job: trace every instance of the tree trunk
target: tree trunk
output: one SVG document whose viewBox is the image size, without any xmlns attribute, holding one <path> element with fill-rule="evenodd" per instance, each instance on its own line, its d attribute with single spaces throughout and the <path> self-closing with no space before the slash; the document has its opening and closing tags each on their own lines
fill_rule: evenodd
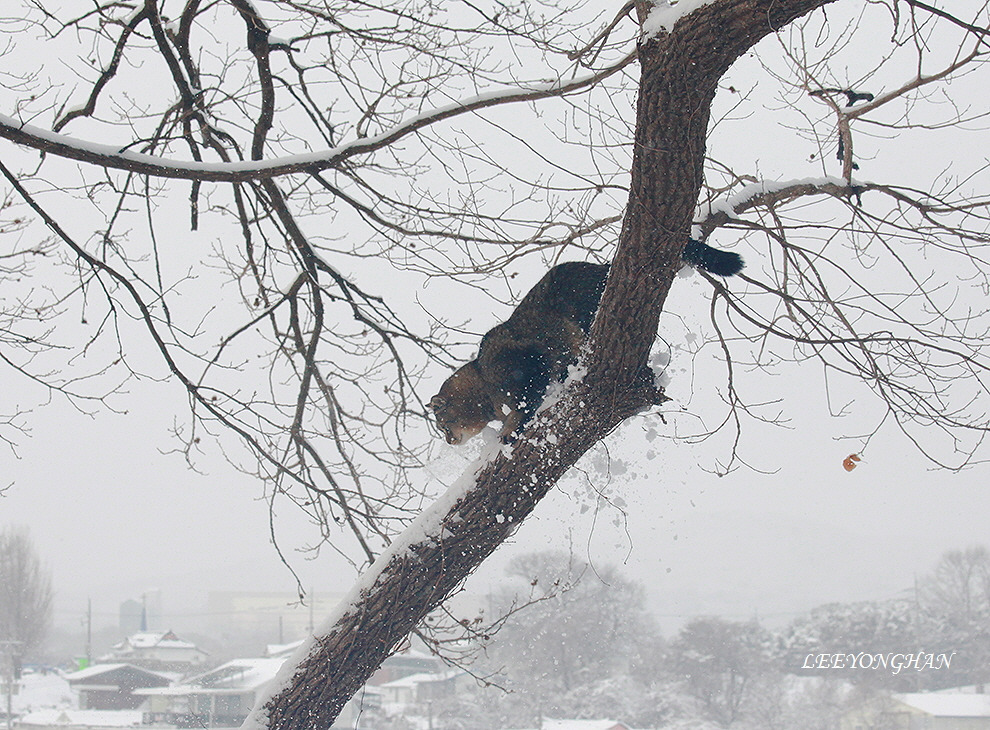
<svg viewBox="0 0 990 730">
<path fill-rule="evenodd" d="M 400 642 L 519 525 L 566 470 L 625 418 L 664 400 L 647 366 L 663 304 L 680 263 L 701 185 L 707 127 L 717 83 L 733 61 L 762 38 L 796 18 L 834 0 L 716 0 L 683 17 L 672 30 L 640 43 L 641 73 L 630 196 L 610 276 L 592 332 L 587 376 L 564 399 L 531 424 L 530 437 L 513 445 L 511 456 L 500 454 L 476 474 L 474 483 L 435 524 L 430 537 L 384 557 L 371 568 L 366 588 L 326 635 L 318 636 L 307 657 L 297 667 L 289 685 L 276 691 L 254 719 L 274 730 L 319 730 L 330 726 L 344 704 Z M 639 17 L 644 18 L 650 5 L 643 2 Z"/>
</svg>

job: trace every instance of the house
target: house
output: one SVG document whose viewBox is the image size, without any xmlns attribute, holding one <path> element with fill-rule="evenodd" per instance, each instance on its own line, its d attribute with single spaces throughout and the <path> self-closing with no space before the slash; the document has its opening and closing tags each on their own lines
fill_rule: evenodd
<svg viewBox="0 0 990 730">
<path fill-rule="evenodd" d="M 185 672 L 202 668 L 208 658 L 208 654 L 191 643 L 180 639 L 171 631 L 164 632 L 141 632 L 133 634 L 112 648 L 109 654 L 101 658 L 100 662 L 124 662 L 152 670 Z"/>
<path fill-rule="evenodd" d="M 845 714 L 840 721 L 840 730 L 981 730 L 990 730 L 990 695 L 973 692 L 941 692 L 895 694 L 867 702 Z"/>
<path fill-rule="evenodd" d="M 438 673 L 443 671 L 445 665 L 439 657 L 409 648 L 387 657 L 369 679 L 368 684 L 375 686 L 380 686 L 413 674 L 426 673 Z M 270 644 L 266 646 L 265 657 L 290 659 L 304 642 L 301 640 L 284 644 Z"/>
<path fill-rule="evenodd" d="M 254 705 L 259 692 L 275 677 L 284 660 L 283 658 L 248 658 L 230 661 L 210 671 L 190 678 L 180 683 L 158 689 L 151 689 L 141 692 L 149 701 L 146 717 L 147 722 L 158 724 L 171 724 L 183 727 L 197 727 L 238 726 L 245 719 Z"/>
<path fill-rule="evenodd" d="M 164 674 L 125 663 L 112 663 L 110 664 L 97 664 L 82 670 L 67 674 L 65 678 L 71 689 L 79 692 L 79 710 L 135 710 L 143 703 L 144 697 L 134 693 L 139 689 L 166 687 L 172 679 Z"/>
<path fill-rule="evenodd" d="M 543 719 L 542 723 L 541 730 L 630 730 L 630 727 L 624 723 L 605 719 L 601 720 Z"/>
<path fill-rule="evenodd" d="M 148 701 L 148 708 L 145 714 L 145 724 L 164 724 L 182 727 L 237 727 L 246 719 L 260 695 L 275 678 L 285 659 L 284 657 L 250 658 L 233 660 L 210 671 L 169 687 L 155 688 L 139 691 Z M 376 710 L 381 707 L 381 693 L 372 688 L 366 688 L 347 704 L 336 721 L 342 727 L 355 728 L 358 720 L 363 714 L 373 717 Z"/>
<path fill-rule="evenodd" d="M 208 595 L 208 611 L 211 616 L 209 630 L 211 635 L 222 638 L 234 636 L 263 638 L 268 641 L 275 637 L 294 637 L 307 636 L 313 634 L 315 617 L 329 614 L 344 596 L 344 593 L 309 593 L 303 603 L 297 593 L 242 591 L 211 591 Z"/>
<path fill-rule="evenodd" d="M 263 655 L 268 658 L 281 658 L 286 659 L 291 657 L 299 648 L 303 643 L 302 639 L 294 642 L 279 644 L 268 644 Z"/>
<path fill-rule="evenodd" d="M 369 684 L 379 686 L 410 675 L 420 673 L 437 673 L 442 671 L 444 666 L 442 660 L 435 656 L 408 648 L 403 651 L 395 653 L 384 660 L 379 668 L 369 680 Z"/>
<path fill-rule="evenodd" d="M 394 707 L 403 708 L 453 697 L 461 685 L 470 678 L 462 670 L 449 670 L 442 672 L 423 672 L 407 675 L 377 686 L 382 691 L 384 701 Z"/>
<path fill-rule="evenodd" d="M 539 730 L 630 730 L 630 726 L 624 723 L 607 719 L 560 719 L 542 718 Z"/>
</svg>

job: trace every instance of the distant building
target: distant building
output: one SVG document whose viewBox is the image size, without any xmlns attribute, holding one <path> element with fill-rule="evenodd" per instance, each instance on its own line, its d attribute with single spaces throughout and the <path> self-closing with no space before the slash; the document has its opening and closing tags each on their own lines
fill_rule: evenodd
<svg viewBox="0 0 990 730">
<path fill-rule="evenodd" d="M 868 701 L 848 712 L 840 719 L 840 730 L 872 730 L 879 727 L 885 730 L 990 730 L 990 695 L 972 691 L 964 692 L 938 692 L 897 694 Z"/>
<path fill-rule="evenodd" d="M 368 684 L 379 686 L 414 674 L 425 673 L 437 673 L 442 672 L 445 666 L 441 659 L 435 656 L 414 650 L 410 648 L 389 656 L 369 679 Z"/>
<path fill-rule="evenodd" d="M 307 596 L 305 603 L 301 603 L 298 596 L 290 593 L 268 592 L 247 592 L 215 591 L 208 594 L 208 606 L 211 633 L 216 636 L 245 635 L 258 637 L 267 642 L 289 642 L 312 634 L 315 626 L 335 607 L 342 597 L 342 593 L 314 593 Z"/>
<path fill-rule="evenodd" d="M 228 662 L 210 671 L 165 688 L 141 692 L 149 701 L 146 720 L 152 723 L 162 723 L 187 727 L 212 727 L 223 726 L 234 727 L 241 724 L 253 707 L 259 691 L 268 681 L 273 680 L 284 659 L 250 658 Z"/>
<path fill-rule="evenodd" d="M 133 693 L 139 689 L 166 687 L 172 679 L 163 674 L 125 663 L 113 663 L 109 664 L 98 664 L 64 676 L 71 689 L 79 693 L 79 710 L 136 710 L 146 698 Z"/>
<path fill-rule="evenodd" d="M 285 644 L 267 644 L 264 655 L 267 658 L 277 658 L 288 659 L 303 643 L 303 639 Z"/>
<path fill-rule="evenodd" d="M 403 651 L 389 656 L 367 682 L 367 689 L 378 690 L 382 701 L 390 712 L 401 712 L 416 705 L 452 697 L 468 682 L 474 683 L 467 674 L 460 670 L 445 670 L 445 664 L 437 657 L 408 648 Z M 276 644 L 268 645 L 265 652 L 266 657 L 289 660 L 304 642 L 300 640 L 289 644 Z"/>
<path fill-rule="evenodd" d="M 391 710 L 400 711 L 411 707 L 454 697 L 460 687 L 467 681 L 473 682 L 467 674 L 461 670 L 448 670 L 443 672 L 431 673 L 422 672 L 408 675 L 392 681 L 382 684 L 377 687 L 383 694 L 383 698 Z"/>
<path fill-rule="evenodd" d="M 143 593 L 140 600 L 129 599 L 122 602 L 119 609 L 119 628 L 122 636 L 128 636 L 139 632 L 160 631 L 162 624 L 162 604 L 161 591 L 156 589 L 147 591 Z"/>
<path fill-rule="evenodd" d="M 285 660 L 281 658 L 248 658 L 234 660 L 205 673 L 168 687 L 139 691 L 149 702 L 145 717 L 145 723 L 174 725 L 181 727 L 237 727 L 244 721 L 254 706 L 259 694 L 275 677 Z M 355 728 L 359 717 L 372 718 L 381 704 L 380 692 L 372 688 L 366 688 L 350 701 L 339 716 L 335 727 Z"/>
<path fill-rule="evenodd" d="M 443 672 L 445 665 L 441 658 L 408 648 L 386 658 L 381 665 L 368 680 L 368 685 L 379 686 L 415 674 L 434 674 Z M 265 657 L 287 659 L 291 657 L 304 642 L 300 640 L 286 644 L 269 644 L 265 651 Z"/>
<path fill-rule="evenodd" d="M 164 632 L 140 632 L 132 635 L 113 647 L 108 654 L 100 658 L 99 662 L 123 662 L 148 669 L 159 671 L 190 672 L 203 667 L 209 655 L 192 643 L 182 640 L 169 630 Z"/>
<path fill-rule="evenodd" d="M 148 627 L 144 607 L 141 602 L 131 599 L 123 601 L 120 605 L 119 614 L 119 628 L 122 634 L 126 636 L 143 631 L 146 631 Z"/>
<path fill-rule="evenodd" d="M 541 722 L 541 726 L 540 730 L 630 730 L 630 727 L 624 723 L 607 719 L 556 719 L 544 718 Z"/>
<path fill-rule="evenodd" d="M 987 691 L 987 684 L 983 683 L 957 687 L 939 690 L 932 690 L 932 693 L 941 694 L 985 694 Z"/>
</svg>

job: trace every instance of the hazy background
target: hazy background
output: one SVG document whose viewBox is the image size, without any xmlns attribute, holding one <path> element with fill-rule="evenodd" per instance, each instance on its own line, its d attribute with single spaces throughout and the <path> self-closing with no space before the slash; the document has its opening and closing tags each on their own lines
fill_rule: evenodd
<svg viewBox="0 0 990 730">
<path fill-rule="evenodd" d="M 959 473 L 937 471 L 887 424 L 870 441 L 862 463 L 849 474 L 841 468 L 844 457 L 863 450 L 865 434 L 883 418 L 867 406 L 854 419 L 828 419 L 821 373 L 812 366 L 785 368 L 760 397 L 782 399 L 787 405 L 787 428 L 746 425 L 742 454 L 748 464 L 721 478 L 713 474 L 716 462 L 726 457 L 725 444 L 666 440 L 665 436 L 700 429 L 692 413 L 701 398 L 717 398 L 724 375 L 713 360 L 690 363 L 675 357 L 670 392 L 674 399 L 669 427 L 653 416 L 634 417 L 604 445 L 597 448 L 551 494 L 518 532 L 468 584 L 464 605 L 483 601 L 511 555 L 549 548 L 571 551 L 594 566 L 612 562 L 646 585 L 651 609 L 667 633 L 698 613 L 782 623 L 818 604 L 834 601 L 880 600 L 912 591 L 916 576 L 930 571 L 943 551 L 990 542 L 987 525 L 990 465 L 980 464 Z M 169 429 L 186 420 L 184 392 L 170 384 L 145 381 L 128 384 L 129 395 L 113 401 L 123 414 L 101 410 L 88 416 L 55 399 L 23 419 L 31 428 L 13 453 L 0 444 L 0 504 L 0 525 L 28 525 L 36 550 L 51 569 L 56 597 L 55 626 L 80 642 L 89 600 L 95 628 L 117 625 L 120 602 L 159 590 L 163 628 L 204 633 L 210 625 L 209 592 L 236 591 L 295 593 L 297 581 L 272 547 L 272 526 L 287 559 L 305 589 L 321 594 L 344 593 L 355 572 L 327 549 L 317 556 L 303 550 L 317 538 L 295 512 L 277 506 L 273 524 L 260 485 L 233 469 L 209 441 L 193 472 L 178 454 Z M 820 163 L 807 163 L 810 146 L 794 142 L 794 154 L 762 155 L 760 147 L 776 151 L 794 137 L 754 115 L 752 138 L 733 125 L 734 140 L 714 140 L 718 154 L 729 158 L 735 147 L 762 162 L 759 170 L 769 179 L 821 174 Z M 937 166 L 946 133 L 925 131 L 926 144 L 897 143 L 913 155 L 882 155 L 883 139 L 856 148 L 870 162 L 864 175 L 895 178 L 905 169 Z M 509 314 L 508 303 L 495 311 L 489 301 L 448 302 L 437 283 L 413 296 L 432 313 L 466 317 L 480 333 Z M 477 450 L 473 444 L 457 450 L 437 441 L 431 468 L 434 490 L 458 476 Z M 678 320 L 676 332 L 693 332 L 705 313 L 702 283 L 690 277 L 676 281 L 671 305 L 697 313 L 697 322 Z M 759 108 L 761 72 L 742 61 L 726 80 L 750 94 Z M 543 273 L 535 256 L 517 265 L 521 292 Z M 0 369 L 0 389 L 15 402 L 26 381 Z M 971 130 L 969 137 L 953 131 L 953 144 L 985 147 L 986 130 Z M 690 347 L 685 335 L 671 335 L 671 319 L 663 319 L 660 332 L 676 350 Z M 448 373 L 438 366 L 429 373 L 422 395 L 428 399 Z M 403 286 L 397 279 L 377 282 L 380 292 Z M 742 251 L 753 270 L 763 263 L 749 251 Z M 197 233 L 206 242 L 214 232 Z"/>
<path fill-rule="evenodd" d="M 654 417 L 636 417 L 582 463 L 581 470 L 565 479 L 514 537 L 466 586 L 479 602 L 499 579 L 504 562 L 513 555 L 539 549 L 564 549 L 594 564 L 615 563 L 647 587 L 650 607 L 668 633 L 698 613 L 734 618 L 758 617 L 772 626 L 826 601 L 882 600 L 912 590 L 915 576 L 929 571 L 943 551 L 987 542 L 987 466 L 980 465 L 959 473 L 939 472 L 890 433 L 875 438 L 858 468 L 847 474 L 840 462 L 855 447 L 835 437 L 838 425 L 821 418 L 822 399 L 814 386 L 794 379 L 780 383 L 788 396 L 808 403 L 807 415 L 789 427 L 751 431 L 749 455 L 756 469 L 741 468 L 722 478 L 710 473 L 718 452 L 707 445 L 647 440 L 648 432 L 666 430 Z M 117 625 L 120 602 L 160 590 L 162 627 L 204 633 L 215 619 L 207 608 L 210 591 L 273 591 L 293 595 L 296 583 L 271 543 L 268 506 L 258 485 L 213 453 L 199 462 L 204 474 L 189 469 L 180 455 L 164 453 L 176 446 L 168 433 L 174 419 L 182 419 L 183 396 L 170 385 L 150 384 L 132 391 L 128 413 L 84 415 L 57 401 L 37 411 L 16 458 L 3 454 L 3 482 L 12 484 L 0 501 L 0 524 L 28 525 L 37 550 L 52 572 L 56 596 L 55 626 L 81 636 L 88 601 L 92 601 L 94 629 Z M 346 591 L 355 573 L 329 550 L 316 557 L 301 551 L 314 536 L 296 513 L 277 509 L 275 530 L 287 559 L 308 591 L 334 594 Z M 473 456 L 473 447 L 452 448 L 438 442 L 431 470 L 438 483 L 449 483 Z M 679 387 L 676 377 L 670 392 L 677 398 Z M 597 495 L 606 488 L 612 504 Z"/>
</svg>

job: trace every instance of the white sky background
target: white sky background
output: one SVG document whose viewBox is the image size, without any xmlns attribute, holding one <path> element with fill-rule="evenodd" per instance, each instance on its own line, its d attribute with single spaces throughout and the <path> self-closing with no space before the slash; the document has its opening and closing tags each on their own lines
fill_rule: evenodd
<svg viewBox="0 0 990 730">
<path fill-rule="evenodd" d="M 979 465 L 960 473 L 938 472 L 889 428 L 871 442 L 863 463 L 850 474 L 841 469 L 842 458 L 860 449 L 862 441 L 839 438 L 863 432 L 871 418 L 828 419 L 820 370 L 806 366 L 781 370 L 773 389 L 788 405 L 789 429 L 750 428 L 742 452 L 753 466 L 720 478 L 709 473 L 716 459 L 724 458 L 724 443 L 687 444 L 662 438 L 674 430 L 646 417 L 635 418 L 585 462 L 587 476 L 570 475 L 468 587 L 482 595 L 499 577 L 500 565 L 512 554 L 538 549 L 569 549 L 593 563 L 619 563 L 647 586 L 652 606 L 667 631 L 689 616 L 700 613 L 745 618 L 755 615 L 779 622 L 823 602 L 889 598 L 911 588 L 915 576 L 927 572 L 944 550 L 990 541 L 986 524 L 990 467 Z M 14 484 L 0 500 L 0 523 L 29 525 L 37 550 L 53 570 L 59 624 L 78 627 L 88 597 L 106 624 L 115 623 L 119 602 L 152 587 L 162 589 L 166 625 L 187 626 L 203 611 L 208 590 L 294 590 L 294 580 L 278 559 L 268 537 L 268 511 L 259 486 L 229 467 L 209 444 L 200 475 L 187 469 L 181 456 L 160 453 L 175 448 L 168 432 L 174 421 L 184 422 L 185 399 L 177 386 L 146 383 L 115 403 L 129 412 L 82 415 L 57 400 L 30 415 L 31 436 L 21 441 L 17 460 L 0 450 L 0 484 Z M 727 78 L 749 102 L 737 115 L 750 117 L 732 128 L 733 139 L 713 137 L 712 152 L 727 158 L 730 140 L 761 162 L 759 170 L 768 180 L 823 175 L 820 163 L 808 161 L 812 145 L 787 129 L 787 113 L 773 110 L 772 84 L 745 60 Z M 277 532 L 305 586 L 319 592 L 342 592 L 350 586 L 349 574 L 327 550 L 316 561 L 294 551 L 313 537 L 298 516 L 284 509 L 278 513 Z M 879 139 L 871 150 L 861 136 L 864 176 L 888 180 L 905 170 L 941 169 L 943 146 Z M 702 411 L 713 386 L 703 357 L 694 372 L 676 350 L 670 394 L 692 411 Z M 438 442 L 432 471 L 440 481 L 450 482 L 474 453 L 472 445 L 458 451 Z M 697 322 L 662 323 L 663 334 L 675 348 L 690 348 L 687 333 L 704 318 L 705 302 L 698 298 Z M 509 313 L 477 299 L 471 326 L 481 333 Z M 987 150 L 988 132 L 977 127 L 951 138 L 962 149 Z M 675 282 L 672 303 L 703 291 L 702 281 L 689 277 Z M 24 382 L 7 370 L 0 370 L 0 394 L 26 393 Z M 434 313 L 443 311 L 445 297 L 437 284 L 418 293 Z M 542 273 L 531 256 L 518 267 L 520 279 L 532 284 Z M 448 373 L 435 367 L 423 395 L 428 398 Z M 624 510 L 604 503 L 590 484 L 625 502 Z M 751 270 L 762 266 L 758 252 L 741 249 Z M 984 88 L 976 81 L 955 86 L 960 94 Z M 693 428 L 691 415 L 674 420 L 678 428 Z M 985 92 L 969 93 L 972 103 L 985 103 Z M 467 316 L 462 301 L 448 315 Z M 792 157 L 778 151 L 793 144 Z M 947 142 L 944 133 L 925 138 Z M 646 440 L 654 428 L 662 437 Z"/>
</svg>

